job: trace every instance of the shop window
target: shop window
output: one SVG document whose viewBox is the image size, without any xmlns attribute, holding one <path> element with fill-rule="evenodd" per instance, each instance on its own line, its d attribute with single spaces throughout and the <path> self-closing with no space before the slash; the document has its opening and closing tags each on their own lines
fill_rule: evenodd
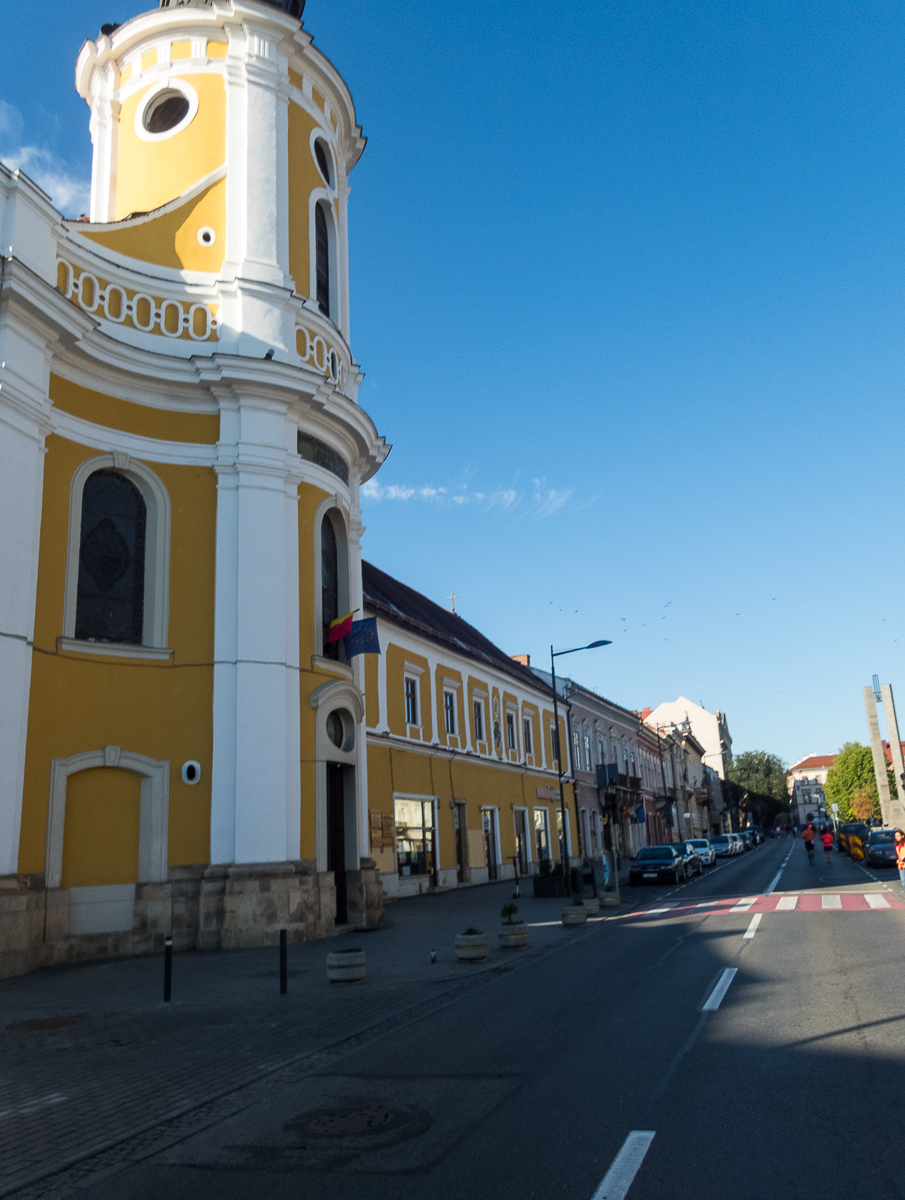
<svg viewBox="0 0 905 1200">
<path fill-rule="evenodd" d="M 397 869 L 400 877 L 430 874 L 434 868 L 434 841 L 433 800 L 407 799 L 395 799 L 395 808 Z"/>
<path fill-rule="evenodd" d="M 549 819 L 547 808 L 534 808 L 535 854 L 537 862 L 550 858 Z"/>
</svg>

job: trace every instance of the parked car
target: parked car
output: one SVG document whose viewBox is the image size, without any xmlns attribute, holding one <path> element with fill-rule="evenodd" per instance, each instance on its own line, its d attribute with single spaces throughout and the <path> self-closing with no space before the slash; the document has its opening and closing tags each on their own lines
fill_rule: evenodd
<svg viewBox="0 0 905 1200">
<path fill-rule="evenodd" d="M 733 852 L 737 855 L 742 855 L 745 851 L 745 846 L 739 834 L 737 833 L 730 833 L 728 836 L 733 846 Z"/>
<path fill-rule="evenodd" d="M 703 874 L 703 863 L 692 839 L 686 839 L 677 843 L 677 848 L 684 857 L 687 875 L 690 876 L 694 874 Z"/>
<path fill-rule="evenodd" d="M 740 831 L 738 835 L 743 845 L 744 850 L 748 851 L 756 849 L 757 843 L 757 839 L 755 833 L 750 828 Z"/>
<path fill-rule="evenodd" d="M 716 856 L 715 850 L 708 839 L 704 838 L 698 839 L 691 839 L 691 844 L 697 852 L 701 860 L 702 866 L 711 866 L 715 864 Z"/>
<path fill-rule="evenodd" d="M 874 828 L 863 840 L 864 857 L 867 864 L 879 867 L 896 867 L 896 859 L 894 842 L 895 830 L 891 829 L 878 829 Z"/>
<path fill-rule="evenodd" d="M 717 834 L 712 837 L 711 841 L 711 845 L 717 857 L 730 857 L 737 853 L 735 846 L 729 834 Z"/>
<path fill-rule="evenodd" d="M 640 848 L 630 866 L 629 880 L 632 885 L 654 882 L 671 882 L 678 883 L 687 877 L 686 867 L 678 845 L 665 845 L 644 847 Z"/>
</svg>

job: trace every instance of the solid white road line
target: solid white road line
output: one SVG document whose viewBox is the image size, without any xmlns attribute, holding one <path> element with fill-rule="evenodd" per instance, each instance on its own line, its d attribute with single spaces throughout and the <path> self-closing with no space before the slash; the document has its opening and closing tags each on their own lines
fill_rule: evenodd
<svg viewBox="0 0 905 1200">
<path fill-rule="evenodd" d="M 842 907 L 841 901 L 842 897 L 838 894 L 825 894 L 821 897 L 822 907 L 824 909 L 841 909 Z"/>
<path fill-rule="evenodd" d="M 744 938 L 751 939 L 754 937 L 762 918 L 763 913 L 757 913 L 752 918 L 748 928 L 744 934 Z"/>
<path fill-rule="evenodd" d="M 885 896 L 878 894 L 866 893 L 865 898 L 869 907 L 875 909 L 890 908 L 891 906 Z"/>
<path fill-rule="evenodd" d="M 591 1200 L 624 1200 L 631 1186 L 655 1135 L 655 1131 L 633 1131 L 628 1136 L 606 1175 Z"/>
<path fill-rule="evenodd" d="M 702 1011 L 716 1011 L 719 1007 L 731 983 L 737 972 L 737 968 L 725 968 L 721 976 L 717 982 L 709 996 L 702 1006 Z"/>
<path fill-rule="evenodd" d="M 795 909 L 797 905 L 799 897 L 785 895 L 779 898 L 775 911 L 790 911 Z"/>
</svg>

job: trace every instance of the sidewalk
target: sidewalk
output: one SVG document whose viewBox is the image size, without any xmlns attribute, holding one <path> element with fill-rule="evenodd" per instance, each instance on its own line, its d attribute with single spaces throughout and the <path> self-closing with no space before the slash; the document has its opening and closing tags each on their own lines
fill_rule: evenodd
<svg viewBox="0 0 905 1200">
<path fill-rule="evenodd" d="M 0 1198 L 14 1193 L 26 1200 L 62 1195 L 92 1175 L 141 1158 L 251 1102 L 255 1086 L 272 1086 L 275 1071 L 310 1071 L 368 1037 L 377 1036 L 449 1002 L 464 988 L 474 988 L 588 933 L 632 905 L 605 910 L 584 929 L 564 929 L 560 921 L 561 900 L 538 900 L 523 890 L 518 915 L 530 925 L 531 946 L 524 951 L 500 950 L 496 936 L 500 907 L 512 899 L 513 881 L 390 902 L 383 926 L 289 947 L 289 996 L 280 997 L 278 949 L 174 955 L 172 1004 L 162 1003 L 163 956 L 57 967 L 0 983 L 0 1053 L 4 1068 L 0 1105 Z M 331 950 L 353 945 L 367 951 L 368 975 L 364 985 L 331 985 L 326 980 L 326 957 Z M 483 965 L 460 964 L 454 959 L 454 936 L 471 924 L 489 933 L 490 957 Z"/>
</svg>

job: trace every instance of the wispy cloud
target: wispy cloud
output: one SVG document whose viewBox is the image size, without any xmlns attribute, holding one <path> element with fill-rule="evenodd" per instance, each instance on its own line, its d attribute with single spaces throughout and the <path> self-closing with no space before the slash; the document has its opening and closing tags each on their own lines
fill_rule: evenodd
<svg viewBox="0 0 905 1200">
<path fill-rule="evenodd" d="M 455 509 L 470 506 L 486 511 L 496 510 L 501 513 L 518 511 L 521 517 L 538 517 L 549 516 L 563 506 L 572 494 L 572 490 L 543 489 L 543 481 L 535 481 L 535 490 L 533 494 L 523 492 L 513 487 L 498 487 L 490 491 L 469 490 L 465 483 L 453 490 L 440 486 L 414 486 L 382 483 L 373 478 L 362 486 L 361 493 L 363 500 L 370 502 L 395 501 L 407 502 L 420 500 Z"/>
<path fill-rule="evenodd" d="M 87 211 L 90 197 L 90 182 L 87 172 L 75 170 L 49 147 L 23 143 L 23 122 L 20 112 L 12 105 L 0 99 L 0 157 L 6 166 L 23 171 L 43 190 L 50 196 L 54 204 L 64 215 L 75 216 Z"/>
</svg>

